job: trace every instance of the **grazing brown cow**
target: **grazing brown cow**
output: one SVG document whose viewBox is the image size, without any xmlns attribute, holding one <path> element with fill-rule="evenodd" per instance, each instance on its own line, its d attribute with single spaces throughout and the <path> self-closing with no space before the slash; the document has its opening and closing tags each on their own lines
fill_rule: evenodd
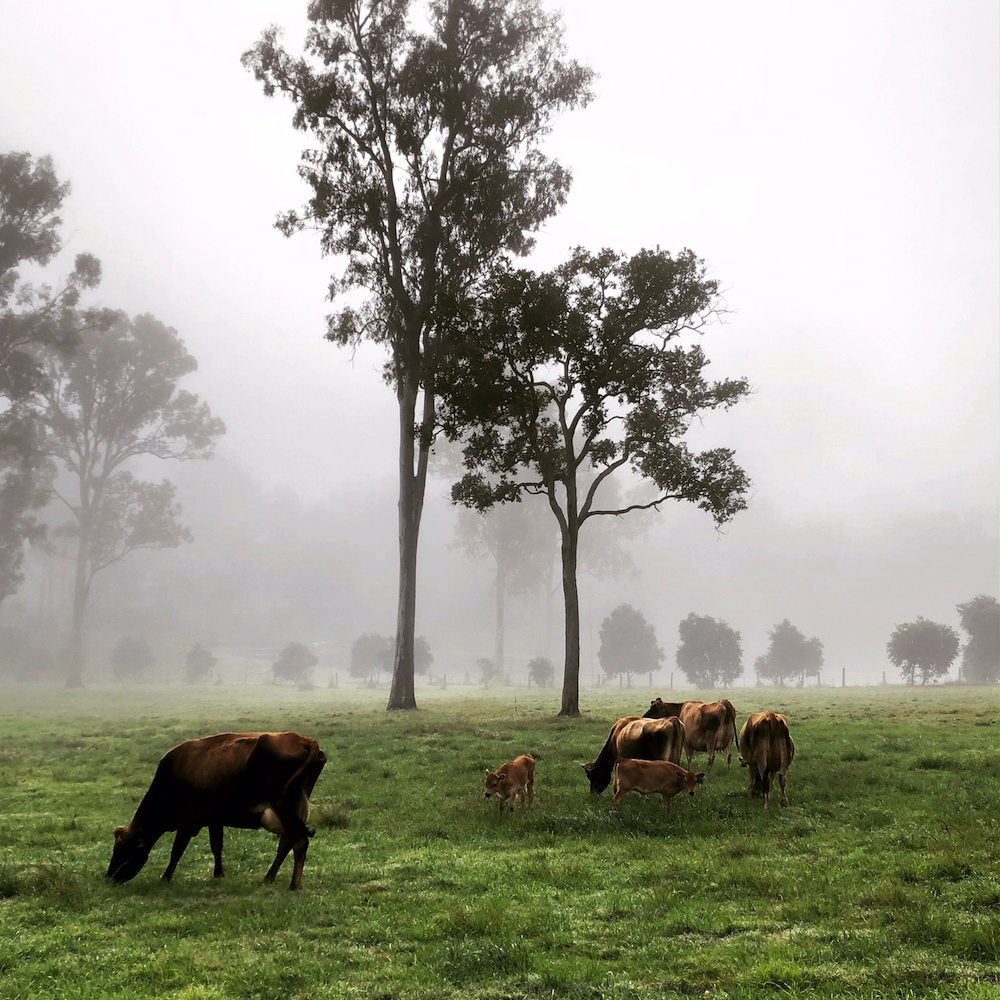
<svg viewBox="0 0 1000 1000">
<path fill-rule="evenodd" d="M 716 750 L 725 751 L 727 755 L 727 767 L 731 766 L 732 749 L 737 737 L 735 708 L 729 700 L 708 703 L 692 700 L 684 703 L 679 714 L 684 727 L 684 749 L 686 756 L 686 766 L 690 768 L 692 754 L 696 751 L 708 751 L 708 767 L 713 766 Z"/>
<path fill-rule="evenodd" d="M 524 754 L 501 766 L 494 774 L 486 769 L 485 786 L 485 797 L 498 796 L 502 811 L 505 799 L 510 811 L 514 811 L 515 798 L 520 798 L 522 811 L 533 803 L 533 785 L 535 769 L 535 761 L 530 755 Z"/>
<path fill-rule="evenodd" d="M 614 806 L 619 807 L 628 793 L 634 791 L 643 794 L 661 794 L 664 809 L 670 810 L 671 798 L 684 790 L 694 797 L 696 786 L 704 783 L 705 774 L 691 772 L 670 761 L 656 760 L 642 760 L 623 758 L 617 762 L 614 772 Z"/>
<path fill-rule="evenodd" d="M 622 757 L 650 760 L 666 760 L 679 763 L 683 739 L 683 728 L 678 718 L 674 717 L 659 719 L 640 717 L 628 717 L 618 720 L 612 728 L 606 743 L 595 761 L 581 765 L 587 774 L 592 793 L 601 794 L 611 782 L 614 765 Z"/>
<path fill-rule="evenodd" d="M 130 824 L 116 831 L 113 853 L 106 877 L 117 882 L 128 882 L 143 868 L 155 843 L 167 831 L 176 831 L 169 862 L 162 879 L 170 879 L 190 840 L 207 825 L 215 863 L 214 876 L 222 876 L 223 827 L 253 829 L 262 828 L 279 835 L 277 855 L 264 880 L 272 882 L 289 851 L 294 851 L 294 867 L 290 889 L 299 889 L 310 837 L 314 833 L 306 828 L 310 795 L 327 759 L 315 740 L 293 732 L 221 734 L 185 742 L 170 750 L 159 762 L 153 779 Z"/>
<path fill-rule="evenodd" d="M 787 717 L 772 711 L 750 714 L 742 728 L 739 739 L 740 763 L 750 769 L 748 795 L 762 794 L 765 809 L 769 805 L 775 773 L 779 776 L 782 807 L 787 806 L 786 782 L 787 772 L 795 753 L 795 746 L 790 736 Z"/>
<path fill-rule="evenodd" d="M 681 710 L 687 702 L 665 702 L 658 697 L 650 701 L 650 709 L 644 714 L 643 718 L 667 718 L 673 716 L 680 716 Z"/>
</svg>

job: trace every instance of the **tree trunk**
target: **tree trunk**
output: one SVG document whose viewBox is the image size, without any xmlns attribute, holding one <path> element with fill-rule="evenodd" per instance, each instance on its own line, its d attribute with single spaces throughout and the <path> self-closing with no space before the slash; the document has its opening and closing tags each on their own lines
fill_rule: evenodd
<svg viewBox="0 0 1000 1000">
<path fill-rule="evenodd" d="M 564 676 L 560 717 L 576 717 L 580 716 L 579 703 L 580 629 L 577 575 L 577 559 L 578 527 L 573 518 L 563 533 L 562 550 L 562 571 L 564 596 L 565 654 Z"/>
<path fill-rule="evenodd" d="M 427 443 L 416 439 L 415 414 L 418 392 L 415 378 L 406 376 L 398 392 L 400 417 L 398 521 L 399 527 L 399 568 L 396 642 L 392 680 L 387 710 L 415 709 L 414 656 L 416 601 L 416 575 L 419 531 L 426 478 L 426 457 Z M 419 456 L 419 461 L 415 472 L 415 459 Z"/>
<path fill-rule="evenodd" d="M 498 676 L 504 677 L 504 632 L 506 577 L 506 567 L 504 562 L 498 559 L 497 564 L 496 587 L 495 624 L 495 660 Z"/>
</svg>

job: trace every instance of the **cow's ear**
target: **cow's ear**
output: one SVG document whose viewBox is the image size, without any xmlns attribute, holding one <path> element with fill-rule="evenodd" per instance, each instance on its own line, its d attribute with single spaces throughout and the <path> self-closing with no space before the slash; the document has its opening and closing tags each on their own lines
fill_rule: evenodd
<svg viewBox="0 0 1000 1000">
<path fill-rule="evenodd" d="M 696 783 L 700 784 L 704 784 L 706 773 L 700 771 L 696 776 Z"/>
<path fill-rule="evenodd" d="M 499 781 L 502 781 L 506 779 L 506 772 L 498 772 L 496 776 Z"/>
<path fill-rule="evenodd" d="M 490 770 L 487 768 L 485 771 L 486 776 L 489 777 L 491 774 Z"/>
<path fill-rule="evenodd" d="M 115 844 L 119 844 L 124 838 L 127 832 L 127 828 L 123 826 L 116 829 L 114 835 Z"/>
</svg>

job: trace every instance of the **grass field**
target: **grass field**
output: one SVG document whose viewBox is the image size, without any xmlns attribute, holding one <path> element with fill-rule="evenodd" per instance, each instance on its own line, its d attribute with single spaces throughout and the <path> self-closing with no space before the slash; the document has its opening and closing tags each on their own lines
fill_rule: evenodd
<svg viewBox="0 0 1000 1000">
<path fill-rule="evenodd" d="M 617 812 L 609 795 L 591 796 L 580 763 L 596 757 L 616 717 L 642 713 L 651 692 L 584 692 L 581 720 L 557 720 L 558 693 L 507 689 L 462 695 L 420 691 L 418 712 L 385 713 L 385 692 L 233 687 L 0 691 L 0 998 L 283 1000 L 299 998 L 459 998 L 858 997 L 998 997 L 998 708 L 996 688 L 747 689 L 730 692 L 739 716 L 768 707 L 787 713 L 797 748 L 784 809 L 746 800 L 746 771 L 718 759 L 697 797 L 680 796 L 667 814 L 656 797 L 631 796 Z M 129 821 L 162 753 L 182 740 L 223 730 L 294 729 L 317 738 L 330 758 L 313 797 L 313 838 L 301 893 L 289 893 L 290 858 L 274 886 L 260 881 L 273 857 L 274 838 L 261 831 L 227 831 L 227 877 L 215 881 L 205 832 L 191 843 L 172 884 L 159 881 L 171 844 L 165 836 L 136 880 L 121 887 L 104 882 L 114 827 Z M 524 751 L 537 758 L 535 807 L 527 814 L 505 814 L 483 796 L 483 773 Z"/>
</svg>

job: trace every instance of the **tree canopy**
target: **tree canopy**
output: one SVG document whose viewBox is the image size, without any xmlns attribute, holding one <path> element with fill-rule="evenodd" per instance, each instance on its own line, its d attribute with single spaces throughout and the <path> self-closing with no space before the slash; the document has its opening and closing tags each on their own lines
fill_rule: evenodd
<svg viewBox="0 0 1000 1000">
<path fill-rule="evenodd" d="M 654 627 L 648 623 L 642 613 L 627 604 L 617 606 L 604 620 L 599 631 L 600 643 L 598 657 L 604 674 L 608 677 L 625 677 L 630 687 L 633 674 L 652 673 L 659 669 L 664 657 L 663 650 L 657 645 Z"/>
<path fill-rule="evenodd" d="M 118 680 L 124 680 L 147 669 L 155 664 L 156 660 L 147 639 L 136 636 L 122 636 L 119 640 L 114 649 L 111 660 L 114 677 Z"/>
<path fill-rule="evenodd" d="M 1000 673 L 1000 607 L 996 598 L 981 594 L 957 606 L 962 628 L 969 637 L 962 649 L 962 659 L 961 678 L 968 683 L 980 683 L 997 684 Z"/>
<path fill-rule="evenodd" d="M 668 500 L 692 501 L 721 525 L 745 507 L 750 482 L 730 449 L 718 447 L 695 453 L 684 438 L 691 425 L 710 411 L 730 409 L 751 391 L 745 379 L 708 380 L 706 356 L 694 338 L 719 310 L 717 282 L 707 278 L 704 263 L 688 249 L 675 256 L 659 249 L 642 251 L 630 257 L 606 249 L 594 254 L 578 247 L 565 265 L 545 274 L 499 267 L 482 299 L 455 319 L 454 341 L 462 346 L 453 355 L 441 406 L 442 423 L 450 439 L 463 441 L 467 473 L 451 490 L 454 501 L 482 510 L 531 492 L 545 497 L 560 529 L 566 639 L 562 715 L 579 714 L 579 606 L 577 579 L 580 529 L 589 519 L 657 508 Z M 605 505 L 606 485 L 618 470 L 628 470 L 647 485 L 651 494 Z"/>
<path fill-rule="evenodd" d="M 272 666 L 272 670 L 275 680 L 282 679 L 291 681 L 299 684 L 308 682 L 311 677 L 313 669 L 318 663 L 318 657 L 307 647 L 303 643 L 291 642 L 283 649 Z"/>
<path fill-rule="evenodd" d="M 713 688 L 719 685 L 729 686 L 742 675 L 742 650 L 740 633 L 734 630 L 724 621 L 718 621 L 712 617 L 690 613 L 679 625 L 680 644 L 676 652 L 676 664 L 691 683 L 698 687 Z"/>
<path fill-rule="evenodd" d="M 754 669 L 759 679 L 772 681 L 782 686 L 792 679 L 797 678 L 800 688 L 808 677 L 815 677 L 818 681 L 823 663 L 823 645 L 817 637 L 807 639 L 803 633 L 786 618 L 769 632 L 769 648 L 755 661 Z"/>
<path fill-rule="evenodd" d="M 44 420 L 47 453 L 66 469 L 74 491 L 60 487 L 53 491 L 71 517 L 61 530 L 77 541 L 69 685 L 76 686 L 81 681 L 84 614 L 94 576 L 138 548 L 172 548 L 191 537 L 180 522 L 173 484 L 166 480 L 156 483 L 139 480 L 124 466 L 141 457 L 181 460 L 210 458 L 216 441 L 226 427 L 195 394 L 178 387 L 178 382 L 198 367 L 175 331 L 147 314 L 132 319 L 118 312 L 107 325 L 85 329 L 75 352 L 70 357 L 54 350 L 45 354 Z"/>
<path fill-rule="evenodd" d="M 409 0 L 317 0 L 309 6 L 310 27 L 303 56 L 295 58 L 281 46 L 279 29 L 270 28 L 242 58 L 269 96 L 281 92 L 295 103 L 293 125 L 315 137 L 318 146 L 304 151 L 299 172 L 313 193 L 304 210 L 287 212 L 277 223 L 287 235 L 307 227 L 318 230 L 323 253 L 343 262 L 343 270 L 331 279 L 329 293 L 339 307 L 329 318 L 327 337 L 340 345 L 372 340 L 388 348 L 385 377 L 395 390 L 399 412 L 399 580 L 397 636 L 389 709 L 413 708 L 417 549 L 429 455 L 435 428 L 440 366 L 450 349 L 448 320 L 501 253 L 525 254 L 533 244 L 530 234 L 566 200 L 570 172 L 541 153 L 541 143 L 560 112 L 588 102 L 592 71 L 564 57 L 560 18 L 543 10 L 539 0 L 432 0 L 418 13 Z M 359 304 L 341 298 L 351 288 L 370 296 Z"/>
<path fill-rule="evenodd" d="M 45 532 L 35 513 L 47 500 L 52 468 L 45 456 L 37 412 L 38 395 L 46 380 L 37 356 L 40 349 L 72 350 L 78 339 L 81 322 L 75 309 L 82 291 L 100 283 L 100 264 L 91 254 L 78 254 L 72 271 L 56 289 L 46 283 L 38 287 L 21 280 L 19 267 L 26 264 L 46 268 L 62 250 L 60 208 L 70 192 L 70 184 L 59 180 L 50 157 L 34 158 L 26 152 L 0 153 L 0 602 L 15 591 L 23 580 L 24 544 L 41 540 Z"/>
<path fill-rule="evenodd" d="M 921 685 L 947 675 L 954 660 L 958 654 L 960 642 L 958 634 L 950 626 L 931 621 L 919 616 L 916 621 L 897 625 L 886 645 L 888 657 L 909 685 L 915 684 L 919 676 Z"/>
</svg>

